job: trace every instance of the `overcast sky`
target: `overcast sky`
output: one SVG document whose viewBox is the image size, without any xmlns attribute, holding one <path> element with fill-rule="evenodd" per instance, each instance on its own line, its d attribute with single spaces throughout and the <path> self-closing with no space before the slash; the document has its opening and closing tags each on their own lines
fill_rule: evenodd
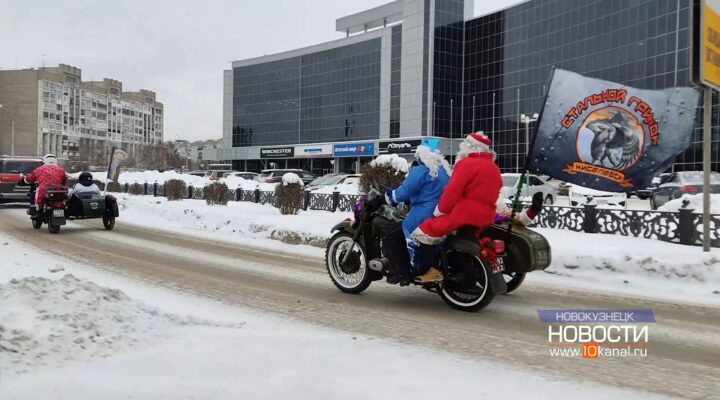
<svg viewBox="0 0 720 400">
<path fill-rule="evenodd" d="M 289 50 L 343 37 L 342 33 L 334 32 L 336 18 L 384 4 L 390 0 L 205 0 L 201 1 L 175 0 L 0 0 L 0 69 L 39 67 L 43 62 L 50 67 L 64 62 L 82 69 L 83 80 L 100 80 L 105 77 L 121 80 L 124 90 L 151 89 L 165 106 L 165 140 L 173 140 L 178 138 L 192 140 L 222 137 L 222 70 L 230 68 L 230 61 Z M 520 2 L 520 0 L 475 0 L 475 14 L 479 15 Z"/>
</svg>

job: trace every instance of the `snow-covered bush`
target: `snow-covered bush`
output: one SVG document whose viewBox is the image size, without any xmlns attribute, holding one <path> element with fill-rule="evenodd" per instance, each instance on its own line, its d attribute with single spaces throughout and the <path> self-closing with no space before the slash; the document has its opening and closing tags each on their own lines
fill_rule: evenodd
<svg viewBox="0 0 720 400">
<path fill-rule="evenodd" d="M 203 192 L 204 197 L 208 205 L 227 205 L 230 197 L 230 193 L 227 186 L 223 183 L 215 182 L 204 187 Z"/>
<path fill-rule="evenodd" d="M 683 194 L 680 198 L 672 200 L 659 207 L 658 210 L 663 211 L 678 211 L 682 208 L 692 209 L 696 213 L 703 213 L 703 193 L 697 194 Z M 712 214 L 720 214 L 720 194 L 713 194 L 710 195 L 711 199 L 710 203 L 711 207 L 710 212 Z M 685 207 L 682 205 L 686 203 Z"/>
<path fill-rule="evenodd" d="M 134 183 L 130 185 L 128 189 L 128 193 L 135 195 L 140 195 L 144 194 L 144 185 L 143 185 L 139 183 Z"/>
<path fill-rule="evenodd" d="M 187 188 L 184 180 L 177 179 L 172 179 L 165 182 L 164 187 L 165 196 L 167 197 L 168 201 L 176 201 L 184 199 L 187 195 Z"/>
<path fill-rule="evenodd" d="M 409 167 L 407 160 L 395 154 L 389 155 L 381 155 L 368 164 L 364 165 L 361 169 L 361 174 L 359 186 L 361 193 L 365 194 L 369 193 L 373 189 L 381 193 L 385 192 L 386 189 L 390 188 L 394 189 L 398 187 L 404 179 Z"/>
<path fill-rule="evenodd" d="M 293 173 L 286 173 L 282 178 L 282 184 L 277 185 L 275 188 L 275 205 L 283 215 L 292 215 L 297 214 L 302 207 L 304 193 L 303 188 L 304 184 L 300 177 Z"/>
</svg>

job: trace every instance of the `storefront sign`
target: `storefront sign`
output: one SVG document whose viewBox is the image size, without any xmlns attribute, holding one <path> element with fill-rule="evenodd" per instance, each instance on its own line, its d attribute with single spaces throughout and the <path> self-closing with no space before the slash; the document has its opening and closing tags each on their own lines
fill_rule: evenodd
<svg viewBox="0 0 720 400">
<path fill-rule="evenodd" d="M 260 151 L 260 158 L 294 158 L 294 147 L 277 147 L 275 148 L 262 148 Z"/>
<path fill-rule="evenodd" d="M 388 142 L 381 142 L 379 145 L 379 150 L 380 154 L 410 154 L 414 153 L 418 146 L 420 145 L 421 141 L 420 139 L 412 139 L 410 140 L 400 140 Z"/>
<path fill-rule="evenodd" d="M 710 87 L 720 90 L 720 0 L 704 0 L 702 3 L 701 20 L 700 49 L 700 79 L 702 83 Z"/>
<path fill-rule="evenodd" d="M 295 154 L 295 157 L 300 158 L 320 157 L 327 156 L 332 156 L 333 152 L 333 146 L 328 144 L 329 145 L 311 145 L 295 146 L 294 150 Z"/>
<path fill-rule="evenodd" d="M 375 155 L 375 143 L 369 142 L 365 143 L 345 144 L 336 144 L 334 147 L 334 153 L 335 157 L 363 156 L 371 156 Z"/>
</svg>

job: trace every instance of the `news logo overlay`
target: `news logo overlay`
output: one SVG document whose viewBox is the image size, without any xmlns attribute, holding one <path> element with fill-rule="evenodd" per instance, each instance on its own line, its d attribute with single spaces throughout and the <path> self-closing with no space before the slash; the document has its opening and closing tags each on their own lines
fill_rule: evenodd
<svg viewBox="0 0 720 400">
<path fill-rule="evenodd" d="M 621 310 L 561 310 L 549 309 L 537 311 L 541 322 L 547 324 L 547 337 L 550 355 L 554 357 L 577 357 L 591 359 L 617 357 L 647 357 L 649 340 L 649 323 L 657 322 L 651 309 Z"/>
</svg>

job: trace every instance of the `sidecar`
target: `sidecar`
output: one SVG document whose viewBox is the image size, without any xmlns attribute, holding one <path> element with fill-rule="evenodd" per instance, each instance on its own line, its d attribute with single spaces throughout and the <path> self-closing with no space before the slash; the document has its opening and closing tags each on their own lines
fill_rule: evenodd
<svg viewBox="0 0 720 400">
<path fill-rule="evenodd" d="M 79 196 L 72 196 L 68 202 L 68 207 L 66 211 L 66 219 L 70 220 L 93 219 L 98 219 L 102 218 L 105 229 L 110 230 L 114 229 L 115 220 L 119 215 L 119 210 L 116 197 L 109 195 L 92 195 L 80 193 Z"/>
<path fill-rule="evenodd" d="M 504 273 L 506 278 L 507 288 L 506 294 L 518 288 L 524 280 L 527 273 L 545 269 L 551 264 L 551 248 L 549 243 L 545 237 L 539 233 L 523 226 L 514 225 L 509 240 L 507 234 L 508 224 L 495 224 L 483 232 L 483 234 L 493 239 L 505 241 L 507 254 L 504 260 Z"/>
</svg>

